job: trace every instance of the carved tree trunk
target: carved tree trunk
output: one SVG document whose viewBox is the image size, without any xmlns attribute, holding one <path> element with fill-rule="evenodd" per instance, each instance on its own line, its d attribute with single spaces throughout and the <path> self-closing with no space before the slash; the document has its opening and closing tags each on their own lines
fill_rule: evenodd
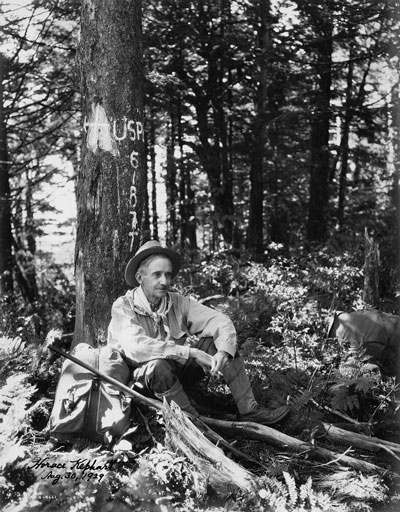
<svg viewBox="0 0 400 512">
<path fill-rule="evenodd" d="M 145 194 L 145 182 L 143 113 L 141 25 L 141 1 L 123 2 L 117 0 L 82 0 L 81 40 L 79 50 L 83 119 L 82 161 L 77 183 L 78 216 L 76 250 L 76 260 L 77 308 L 74 343 L 83 342 L 94 344 L 105 341 L 112 303 L 125 289 L 123 276 L 126 263 L 131 255 L 139 247 Z"/>
</svg>

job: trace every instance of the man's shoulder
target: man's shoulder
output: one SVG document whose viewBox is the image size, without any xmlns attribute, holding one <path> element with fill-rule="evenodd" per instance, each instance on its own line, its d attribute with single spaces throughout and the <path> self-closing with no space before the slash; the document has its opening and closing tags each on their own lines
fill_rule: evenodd
<svg viewBox="0 0 400 512">
<path fill-rule="evenodd" d="M 172 303 L 172 307 L 175 309 L 182 310 L 187 310 L 190 306 L 190 304 L 193 299 L 192 299 L 177 292 L 169 292 L 169 297 Z"/>
<path fill-rule="evenodd" d="M 113 306 L 114 307 L 130 305 L 132 300 L 133 300 L 133 296 L 134 290 L 130 289 L 132 290 L 129 290 L 123 295 L 119 297 L 114 301 Z"/>
<path fill-rule="evenodd" d="M 168 292 L 169 297 L 173 304 L 176 304 L 181 303 L 187 300 L 187 298 L 181 294 L 177 292 Z"/>
</svg>

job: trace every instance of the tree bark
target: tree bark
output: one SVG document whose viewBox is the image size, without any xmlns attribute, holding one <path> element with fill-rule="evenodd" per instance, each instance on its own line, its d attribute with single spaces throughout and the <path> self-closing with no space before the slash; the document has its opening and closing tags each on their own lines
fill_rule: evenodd
<svg viewBox="0 0 400 512">
<path fill-rule="evenodd" d="M 12 272 L 13 268 L 12 251 L 11 209 L 10 200 L 9 161 L 7 138 L 7 133 L 3 89 L 3 83 L 6 77 L 6 60 L 0 53 L 0 298 L 12 292 L 13 288 L 13 281 Z"/>
<path fill-rule="evenodd" d="M 112 303 L 125 289 L 123 276 L 126 264 L 132 252 L 136 251 L 140 243 L 146 181 L 144 160 L 142 51 L 141 34 L 141 1 L 123 2 L 117 0 L 82 0 L 81 36 L 79 55 L 83 115 L 84 119 L 81 166 L 77 181 L 77 193 L 78 211 L 75 265 L 77 290 L 74 344 L 82 341 L 93 345 L 105 341 Z"/>
</svg>

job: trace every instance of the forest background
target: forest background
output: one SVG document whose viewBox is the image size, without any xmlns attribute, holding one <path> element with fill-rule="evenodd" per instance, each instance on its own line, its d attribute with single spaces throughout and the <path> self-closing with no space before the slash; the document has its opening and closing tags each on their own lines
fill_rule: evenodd
<svg viewBox="0 0 400 512">
<path fill-rule="evenodd" d="M 136 126 L 135 137 L 143 139 L 144 164 L 136 192 L 141 210 L 131 250 L 149 238 L 157 238 L 183 252 L 186 267 L 176 284 L 179 291 L 201 298 L 218 295 L 223 297 L 219 307 L 231 314 L 238 329 L 239 346 L 248 359 L 260 396 L 271 383 L 259 369 L 259 361 L 280 371 L 286 366 L 299 370 L 324 361 L 325 317 L 329 307 L 346 310 L 375 306 L 389 313 L 399 313 L 400 229 L 399 175 L 400 171 L 399 2 L 334 0 L 292 1 L 200 1 L 144 0 L 142 4 L 143 86 L 144 109 L 143 129 Z M 87 136 L 88 122 L 82 108 L 82 77 L 77 66 L 82 2 L 57 0 L 1 3 L 0 101 L 0 241 L 1 341 L 5 364 L 4 383 L 10 375 L 14 354 L 21 354 L 21 370 L 25 371 L 23 349 L 38 350 L 50 328 L 61 328 L 69 341 L 76 332 L 73 244 L 83 244 L 84 232 L 76 229 L 73 192 L 82 164 L 82 139 Z M 386 395 L 392 384 L 376 382 L 368 372 L 369 383 L 360 394 L 373 399 L 369 409 L 351 386 L 360 379 L 360 372 L 344 384 L 343 374 L 338 378 L 341 385 L 329 394 L 329 404 L 360 420 L 375 415 L 377 396 Z M 97 324 L 88 330 L 93 342 L 103 342 L 111 302 L 125 290 L 121 270 L 129 255 L 126 251 L 113 271 L 117 277 L 98 310 Z M 54 385 L 58 372 L 36 370 L 33 381 L 38 389 Z M 5 503 L 22 495 L 31 485 L 18 486 L 14 476 L 9 477 Z M 113 125 L 117 141 L 134 135 L 128 117 Z M 103 233 L 98 239 L 112 255 L 117 242 Z M 48 416 L 48 404 L 36 413 L 35 433 Z M 379 411 L 388 414 L 396 409 L 395 392 Z M 315 395 L 302 393 L 297 408 L 308 406 Z M 97 195 L 102 186 L 94 180 L 87 189 Z M 85 199 L 78 191 L 78 223 Z M 316 396 L 325 387 L 314 383 Z M 336 358 L 338 346 L 329 347 Z M 105 18 L 114 16 L 110 7 Z M 80 265 L 77 249 L 74 262 Z"/>
</svg>

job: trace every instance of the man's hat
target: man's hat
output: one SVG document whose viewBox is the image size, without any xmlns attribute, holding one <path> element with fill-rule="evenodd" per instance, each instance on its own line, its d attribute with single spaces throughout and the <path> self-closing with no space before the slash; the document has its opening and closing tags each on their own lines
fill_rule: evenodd
<svg viewBox="0 0 400 512">
<path fill-rule="evenodd" d="M 178 273 L 181 267 L 182 261 L 181 256 L 175 251 L 162 247 L 159 241 L 149 241 L 142 245 L 128 263 L 125 272 L 125 281 L 131 286 L 138 286 L 139 284 L 135 278 L 138 269 L 143 260 L 152 255 L 162 255 L 167 257 L 172 262 L 172 277 L 175 277 Z"/>
</svg>

